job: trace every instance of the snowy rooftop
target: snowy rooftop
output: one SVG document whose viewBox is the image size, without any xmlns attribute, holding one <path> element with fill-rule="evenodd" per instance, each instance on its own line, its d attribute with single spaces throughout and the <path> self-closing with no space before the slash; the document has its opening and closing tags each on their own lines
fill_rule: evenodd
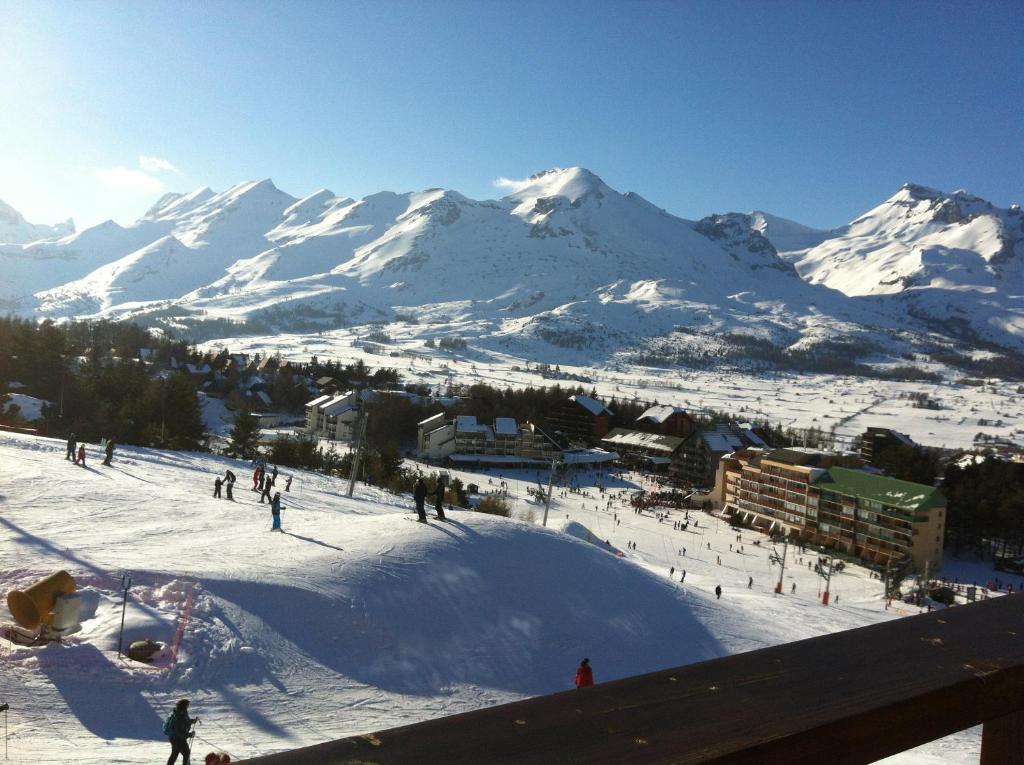
<svg viewBox="0 0 1024 765">
<path fill-rule="evenodd" d="M 621 428 L 614 428 L 602 441 L 611 445 L 638 448 L 648 451 L 656 451 L 670 454 L 676 451 L 685 440 L 678 437 L 655 434 Z"/>
<path fill-rule="evenodd" d="M 305 408 L 310 408 L 317 407 L 322 405 L 326 402 L 332 399 L 332 395 L 328 394 L 320 396 L 305 404 Z"/>
<path fill-rule="evenodd" d="M 637 420 L 648 420 L 660 424 L 664 423 L 668 418 L 677 413 L 686 413 L 683 408 L 666 405 L 655 405 L 646 410 Z"/>
<path fill-rule="evenodd" d="M 577 394 L 570 397 L 570 400 L 581 405 L 596 416 L 604 412 L 611 414 L 611 410 L 606 407 L 603 403 L 587 396 Z"/>
</svg>

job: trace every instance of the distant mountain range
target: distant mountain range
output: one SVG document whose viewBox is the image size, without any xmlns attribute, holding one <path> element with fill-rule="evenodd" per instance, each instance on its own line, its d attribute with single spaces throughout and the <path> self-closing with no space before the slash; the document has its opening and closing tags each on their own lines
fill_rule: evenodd
<svg viewBox="0 0 1024 765">
<path fill-rule="evenodd" d="M 747 357 L 766 361 L 842 353 L 851 358 L 900 357 L 936 349 L 1024 352 L 1024 218 L 1019 207 L 1004 209 L 961 191 L 948 194 L 910 184 L 851 224 L 832 231 L 818 230 L 762 212 L 721 214 L 693 222 L 673 216 L 634 193 L 618 193 L 585 168 L 539 172 L 500 200 L 477 201 L 443 188 L 407 193 L 382 192 L 357 200 L 322 190 L 298 200 L 266 181 L 241 183 L 219 194 L 205 187 L 187 194 L 166 194 L 132 227 L 107 222 L 74 234 L 72 223 L 36 228 L 2 204 L 0 221 L 18 221 L 0 232 L 0 265 L 0 309 L 46 317 L 110 317 L 183 330 L 200 338 L 365 326 L 377 336 L 400 324 L 403 337 L 462 336 L 473 344 L 545 358 L 572 352 L 656 363 Z"/>
</svg>

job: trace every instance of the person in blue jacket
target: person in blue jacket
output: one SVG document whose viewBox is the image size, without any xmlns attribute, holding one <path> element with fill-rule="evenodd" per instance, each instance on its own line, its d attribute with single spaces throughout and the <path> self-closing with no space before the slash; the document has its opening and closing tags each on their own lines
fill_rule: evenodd
<svg viewBox="0 0 1024 765">
<path fill-rule="evenodd" d="M 190 759 L 190 749 L 189 742 L 191 726 L 199 720 L 199 718 L 190 718 L 188 714 L 189 699 L 181 699 L 177 703 L 175 708 L 164 724 L 164 732 L 168 737 L 173 749 L 166 765 L 173 765 L 177 761 L 178 755 L 182 755 L 184 765 L 189 765 Z"/>
</svg>

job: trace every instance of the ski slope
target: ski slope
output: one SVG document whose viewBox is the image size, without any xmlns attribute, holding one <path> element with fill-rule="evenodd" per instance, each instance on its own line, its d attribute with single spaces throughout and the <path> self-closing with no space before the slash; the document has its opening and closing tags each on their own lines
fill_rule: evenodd
<svg viewBox="0 0 1024 765">
<path fill-rule="evenodd" d="M 800 562 L 787 568 L 784 597 L 773 596 L 766 547 L 703 514 L 687 533 L 619 504 L 639 477 L 580 472 L 556 490 L 548 529 L 538 527 L 541 509 L 527 501 L 526 488 L 540 477 L 529 472 L 503 477 L 461 473 L 487 491 L 505 480 L 517 520 L 452 510 L 452 523 L 412 523 L 411 500 L 358 484 L 353 500 L 344 497 L 346 482 L 298 471 L 284 501 L 283 534 L 270 533 L 270 510 L 258 504 L 247 464 L 211 455 L 119 448 L 110 467 L 100 465 L 100 448 L 90 444 L 86 469 L 64 461 L 64 444 L 56 440 L 0 432 L 0 590 L 21 588 L 62 567 L 75 576 L 84 601 L 83 630 L 62 643 L 33 648 L 3 645 L 1 699 L 11 704 L 10 755 L 13 763 L 117 763 L 163 761 L 169 750 L 160 725 L 176 699 L 187 696 L 201 720 L 195 754 L 221 748 L 239 759 L 569 688 L 579 659 L 589 655 L 599 682 L 899 617 L 882 606 L 879 583 L 852 566 L 832 580 L 839 604 L 825 609 L 817 598 L 817 577 Z M 180 625 L 184 636 L 173 666 L 167 651 L 155 668 L 116 658 L 120 610 L 119 573 L 126 568 L 135 578 L 127 610 L 125 641 L 146 638 L 172 643 Z M 965 733 L 893 759 L 905 763 L 975 762 L 978 749 L 977 733 Z M 239 476 L 234 503 L 211 498 L 213 478 L 229 466 Z M 717 583 L 725 590 L 720 602 L 712 594 Z M 10 617 L 0 604 L 0 622 Z"/>
</svg>

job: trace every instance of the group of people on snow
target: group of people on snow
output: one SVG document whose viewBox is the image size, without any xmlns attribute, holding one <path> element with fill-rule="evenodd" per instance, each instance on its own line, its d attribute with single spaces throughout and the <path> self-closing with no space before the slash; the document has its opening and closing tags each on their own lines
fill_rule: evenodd
<svg viewBox="0 0 1024 765">
<path fill-rule="evenodd" d="M 417 478 L 413 488 L 413 495 L 419 522 L 426 523 L 427 519 L 425 508 L 425 502 L 429 492 L 425 481 L 422 475 Z M 443 475 L 438 477 L 435 489 L 433 493 L 436 518 L 440 520 L 447 520 L 444 513 L 445 479 Z"/>
<path fill-rule="evenodd" d="M 66 460 L 73 460 L 73 464 L 86 468 L 86 452 L 84 443 L 79 444 L 77 440 L 76 434 L 73 432 L 69 434 L 66 445 Z M 105 453 L 105 458 L 102 464 L 110 467 L 115 447 L 115 443 L 113 438 L 106 438 L 103 446 Z"/>
</svg>

